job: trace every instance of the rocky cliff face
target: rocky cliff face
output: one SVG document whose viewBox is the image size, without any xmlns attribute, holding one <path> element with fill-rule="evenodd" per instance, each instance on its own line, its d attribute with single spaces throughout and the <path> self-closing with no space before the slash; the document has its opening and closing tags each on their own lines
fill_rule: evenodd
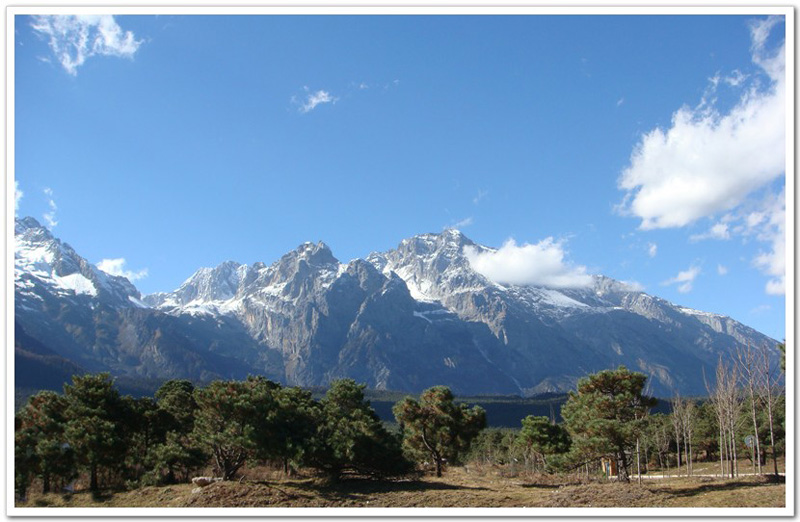
<svg viewBox="0 0 800 522">
<path fill-rule="evenodd" d="M 463 248 L 487 250 L 453 229 L 403 240 L 397 249 L 341 264 L 324 243 L 305 243 L 272 264 L 243 265 L 230 261 L 217 267 L 200 269 L 175 291 L 142 297 L 128 281 L 102 273 L 32 220 L 17 221 L 16 315 L 26 332 L 62 356 L 90 370 L 106 369 L 121 375 L 207 379 L 259 373 L 292 385 L 323 385 L 336 378 L 350 377 L 376 388 L 416 391 L 441 383 L 462 394 L 532 394 L 570 389 L 587 373 L 623 364 L 651 376 L 652 391 L 661 395 L 705 393 L 703 374 L 712 375 L 718 356 L 728 357 L 737 345 L 776 342 L 727 317 L 682 308 L 608 278 L 596 276 L 588 288 L 560 289 L 496 284 L 472 269 Z"/>
</svg>

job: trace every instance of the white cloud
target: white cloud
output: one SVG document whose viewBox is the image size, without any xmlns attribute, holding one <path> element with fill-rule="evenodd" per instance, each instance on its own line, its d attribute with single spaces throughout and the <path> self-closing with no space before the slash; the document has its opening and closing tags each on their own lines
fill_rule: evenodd
<svg viewBox="0 0 800 522">
<path fill-rule="evenodd" d="M 618 210 L 641 219 L 640 229 L 682 227 L 705 217 L 736 208 L 752 193 L 782 175 L 785 167 L 785 93 L 784 44 L 778 51 L 770 53 L 765 48 L 766 36 L 777 21 L 776 17 L 752 24 L 752 60 L 767 74 L 769 86 L 760 89 L 757 81 L 752 81 L 730 112 L 723 113 L 705 99 L 695 108 L 684 106 L 673 114 L 671 126 L 668 130 L 656 128 L 643 136 L 631 155 L 630 164 L 618 179 L 618 186 L 627 193 Z M 744 79 L 734 74 L 730 83 L 743 83 Z"/>
<path fill-rule="evenodd" d="M 465 227 L 473 224 L 474 222 L 473 217 L 468 217 L 466 218 L 461 220 L 453 224 L 452 227 L 453 228 L 457 229 Z"/>
<path fill-rule="evenodd" d="M 709 81 L 714 89 L 718 87 L 721 82 L 726 84 L 732 87 L 738 87 L 749 77 L 737 69 L 730 74 L 725 76 L 721 76 L 718 72 L 714 77 L 709 78 Z"/>
<path fill-rule="evenodd" d="M 765 286 L 766 293 L 772 295 L 785 295 L 786 248 L 785 233 L 785 192 L 782 193 L 772 198 L 767 198 L 764 203 L 765 208 L 762 212 L 767 218 L 759 220 L 755 226 L 747 229 L 745 233 L 754 234 L 760 240 L 770 244 L 770 251 L 759 253 L 753 261 L 754 265 L 770 277 Z"/>
<path fill-rule="evenodd" d="M 302 103 L 299 109 L 300 112 L 305 114 L 315 109 L 319 105 L 327 103 L 335 103 L 339 98 L 334 97 L 328 92 L 323 90 L 319 90 L 313 93 L 309 91 L 308 87 L 303 87 L 307 94 L 305 102 Z M 296 96 L 291 99 L 296 103 Z"/>
<path fill-rule="evenodd" d="M 618 281 L 622 286 L 624 290 L 632 292 L 642 292 L 645 290 L 645 286 L 640 283 L 636 281 Z"/>
<path fill-rule="evenodd" d="M 653 258 L 657 255 L 657 251 L 658 247 L 656 243 L 648 243 L 648 253 L 649 257 Z"/>
<path fill-rule="evenodd" d="M 625 98 L 623 97 L 619 99 L 618 100 L 616 103 L 617 107 L 618 107 L 624 104 L 625 100 Z"/>
<path fill-rule="evenodd" d="M 717 267 L 717 271 L 720 276 L 723 276 L 727 274 L 728 272 L 728 268 L 725 266 L 721 264 L 718 264 Z"/>
<path fill-rule="evenodd" d="M 477 194 L 473 199 L 473 204 L 477 205 L 482 200 L 488 195 L 488 191 L 480 190 L 479 189 Z"/>
<path fill-rule="evenodd" d="M 478 251 L 476 247 L 469 246 L 464 248 L 464 253 L 474 270 L 495 282 L 522 285 L 535 285 L 558 288 L 582 287 L 589 286 L 592 282 L 591 276 L 587 274 L 585 266 L 576 266 L 565 261 L 566 254 L 560 242 L 554 241 L 551 236 L 535 244 L 526 244 L 518 246 L 513 239 L 508 239 L 500 249 L 492 251 Z"/>
<path fill-rule="evenodd" d="M 19 204 L 24 194 L 19 188 L 18 180 L 17 182 L 15 179 L 15 188 L 14 186 L 15 192 L 15 202 L 14 207 L 15 217 L 17 217 L 17 215 L 19 208 Z"/>
<path fill-rule="evenodd" d="M 115 259 L 103 259 L 96 265 L 99 269 L 111 275 L 124 277 L 131 281 L 135 281 L 148 276 L 148 269 L 144 269 L 136 271 L 125 270 L 124 266 L 127 261 L 123 258 L 117 258 Z"/>
<path fill-rule="evenodd" d="M 58 208 L 55 202 L 52 189 L 46 186 L 43 190 L 44 194 L 48 197 L 48 206 L 50 210 L 49 212 L 43 214 L 43 218 L 48 227 L 52 229 L 58 225 L 58 222 L 56 218 L 56 213 Z"/>
<path fill-rule="evenodd" d="M 678 292 L 683 293 L 687 293 L 691 291 L 693 287 L 693 283 L 696 278 L 701 272 L 700 267 L 698 266 L 693 266 L 686 270 L 679 272 L 678 275 L 663 282 L 662 283 L 663 286 L 668 286 L 674 284 L 679 284 L 678 288 Z"/>
<path fill-rule="evenodd" d="M 31 27 L 34 31 L 49 38 L 49 45 L 56 58 L 65 70 L 73 76 L 77 75 L 77 69 L 89 58 L 95 56 L 111 56 L 132 58 L 142 42 L 137 40 L 131 31 L 123 31 L 112 15 L 73 15 L 69 16 L 57 15 L 33 16 Z"/>
<path fill-rule="evenodd" d="M 670 129 L 657 128 L 644 135 L 632 153 L 630 163 L 618 180 L 618 186 L 627 193 L 616 210 L 641 219 L 640 230 L 683 227 L 707 218 L 715 220 L 706 232 L 690 235 L 689 241 L 751 236 L 770 246 L 753 259 L 753 265 L 770 277 L 764 288 L 767 294 L 785 294 L 785 198 L 782 190 L 781 196 L 763 195 L 785 176 L 785 41 L 768 49 L 767 41 L 773 28 L 782 21 L 782 17 L 770 17 L 750 22 L 751 56 L 761 73 L 747 75 L 738 70 L 726 75 L 717 74 L 710 80 L 710 89 L 696 108 L 683 107 L 674 113 Z M 728 112 L 717 110 L 714 94 L 721 82 L 740 92 L 738 100 Z"/>
<path fill-rule="evenodd" d="M 728 224 L 724 222 L 718 222 L 711 227 L 707 232 L 690 236 L 690 241 L 698 241 L 708 239 L 712 239 L 727 240 L 731 237 Z"/>
</svg>

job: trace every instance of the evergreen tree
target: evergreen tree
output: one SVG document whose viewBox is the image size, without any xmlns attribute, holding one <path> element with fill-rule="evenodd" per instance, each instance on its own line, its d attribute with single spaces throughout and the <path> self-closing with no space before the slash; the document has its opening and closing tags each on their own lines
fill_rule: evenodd
<svg viewBox="0 0 800 522">
<path fill-rule="evenodd" d="M 28 466 L 28 471 L 23 471 L 22 478 L 29 472 L 42 480 L 42 493 L 48 493 L 54 481 L 66 482 L 77 476 L 73 449 L 67 443 L 65 435 L 66 417 L 66 398 L 51 391 L 42 391 L 31 397 L 18 415 L 19 425 L 14 442 L 20 446 L 20 452 L 24 455 L 18 464 L 24 467 Z"/>
<path fill-rule="evenodd" d="M 548 469 L 547 456 L 566 454 L 570 449 L 571 441 L 569 434 L 563 426 L 554 424 L 546 417 L 529 415 L 522 420 L 522 427 L 518 436 L 518 443 L 542 463 L 542 469 Z"/>
<path fill-rule="evenodd" d="M 155 393 L 158 408 L 161 413 L 160 418 L 165 429 L 164 438 L 152 449 L 148 481 L 152 483 L 172 483 L 188 481 L 193 471 L 205 465 L 210 456 L 192 435 L 197 404 L 194 397 L 194 386 L 189 380 L 168 380 Z"/>
<path fill-rule="evenodd" d="M 270 441 L 274 434 L 274 421 L 277 410 L 277 404 L 274 393 L 278 385 L 260 377 L 248 377 L 247 381 L 214 381 L 206 387 L 195 390 L 195 399 L 198 406 L 194 423 L 194 437 L 213 454 L 217 474 L 218 472 L 224 480 L 231 480 L 239 469 L 250 459 L 263 459 L 269 457 Z"/>
<path fill-rule="evenodd" d="M 435 464 L 437 477 L 441 477 L 444 461 L 456 462 L 460 456 L 469 450 L 470 443 L 486 425 L 485 411 L 479 405 L 469 409 L 465 404 L 455 404 L 452 392 L 446 386 L 435 386 L 423 391 L 419 402 L 409 396 L 394 406 L 393 412 L 403 434 L 404 444 L 412 454 L 420 458 L 431 458 Z"/>
<path fill-rule="evenodd" d="M 320 415 L 317 432 L 307 460 L 311 465 L 325 472 L 333 478 L 338 478 L 347 473 L 353 473 L 381 478 L 406 474 L 411 468 L 411 464 L 403 456 L 400 440 L 386 430 L 377 415 L 364 398 L 364 385 L 360 385 L 350 379 L 332 381 L 330 388 L 320 403 Z"/>
<path fill-rule="evenodd" d="M 317 424 L 321 416 L 320 405 L 313 400 L 310 392 L 296 387 L 289 387 L 280 389 L 276 397 L 278 404 L 277 418 L 275 422 L 275 432 L 273 438 L 273 455 L 281 461 L 285 474 L 289 473 L 290 464 L 298 464 L 302 463 L 306 455 L 310 453 L 317 429 Z"/>
<path fill-rule="evenodd" d="M 114 386 L 108 372 L 94 375 L 73 376 L 73 383 L 64 386 L 67 401 L 65 434 L 68 442 L 74 450 L 79 463 L 88 469 L 90 478 L 90 488 L 93 492 L 99 489 L 98 473 L 101 468 L 113 471 L 120 471 L 123 467 L 127 446 L 125 420 L 130 414 L 129 409 Z"/>
<path fill-rule="evenodd" d="M 36 441 L 35 430 L 28 428 L 23 428 L 20 416 L 16 414 L 15 419 L 15 446 L 14 477 L 16 498 L 24 500 L 33 478 L 38 470 L 38 458 L 36 454 Z"/>
<path fill-rule="evenodd" d="M 194 397 L 195 386 L 188 380 L 168 380 L 162 384 L 160 388 L 155 392 L 155 397 L 158 407 L 170 416 L 168 430 L 177 432 L 183 434 L 189 434 L 193 430 L 195 410 L 197 409 L 197 404 Z"/>
<path fill-rule="evenodd" d="M 155 454 L 156 448 L 165 443 L 168 429 L 171 419 L 168 413 L 159 408 L 155 400 L 149 397 L 135 398 L 124 396 L 122 398 L 130 415 L 123 422 L 128 442 L 126 470 L 132 480 L 137 481 L 144 475 L 152 472 L 155 462 Z"/>
<path fill-rule="evenodd" d="M 656 399 L 643 395 L 646 376 L 642 374 L 628 371 L 623 365 L 616 370 L 608 370 L 593 374 L 579 381 L 576 392 L 570 392 L 567 402 L 562 410 L 562 415 L 576 445 L 583 450 L 584 454 L 598 458 L 602 456 L 613 456 L 618 464 L 618 476 L 621 481 L 629 482 L 629 464 L 628 453 L 635 449 L 637 434 L 642 430 L 644 414 L 655 405 Z"/>
</svg>

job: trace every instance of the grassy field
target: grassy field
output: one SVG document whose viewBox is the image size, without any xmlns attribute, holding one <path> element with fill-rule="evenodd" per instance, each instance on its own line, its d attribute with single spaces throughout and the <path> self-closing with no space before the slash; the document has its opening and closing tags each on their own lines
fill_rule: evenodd
<svg viewBox="0 0 800 522">
<path fill-rule="evenodd" d="M 458 467 L 449 469 L 442 478 L 427 475 L 411 480 L 384 482 L 352 479 L 334 483 L 311 477 L 289 479 L 265 470 L 250 470 L 240 482 L 219 482 L 208 486 L 196 493 L 192 484 L 142 488 L 123 492 L 105 492 L 95 495 L 82 491 L 72 494 L 31 495 L 27 502 L 16 506 L 56 507 L 529 507 L 785 507 L 785 484 L 772 482 L 764 477 L 744 477 L 726 480 L 709 477 L 654 479 L 644 481 L 643 485 L 595 481 L 587 482 L 576 478 L 533 475 L 506 476 L 508 472 L 501 468 Z"/>
</svg>

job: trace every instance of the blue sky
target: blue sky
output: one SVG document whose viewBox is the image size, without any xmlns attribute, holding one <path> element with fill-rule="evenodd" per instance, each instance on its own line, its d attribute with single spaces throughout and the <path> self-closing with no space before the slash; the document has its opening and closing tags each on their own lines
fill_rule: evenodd
<svg viewBox="0 0 800 522">
<path fill-rule="evenodd" d="M 503 248 L 483 265 L 498 279 L 580 285 L 581 275 L 599 273 L 638 285 L 647 292 L 689 307 L 729 315 L 778 339 L 784 338 L 784 123 L 783 18 L 756 16 L 129 16 L 86 18 L 17 17 L 15 31 L 15 176 L 18 191 L 17 216 L 34 215 L 91 262 L 131 277 L 143 293 L 172 290 L 199 268 L 229 260 L 271 263 L 304 241 L 325 241 L 342 262 L 393 247 L 414 234 L 456 227 L 478 243 Z"/>
</svg>

